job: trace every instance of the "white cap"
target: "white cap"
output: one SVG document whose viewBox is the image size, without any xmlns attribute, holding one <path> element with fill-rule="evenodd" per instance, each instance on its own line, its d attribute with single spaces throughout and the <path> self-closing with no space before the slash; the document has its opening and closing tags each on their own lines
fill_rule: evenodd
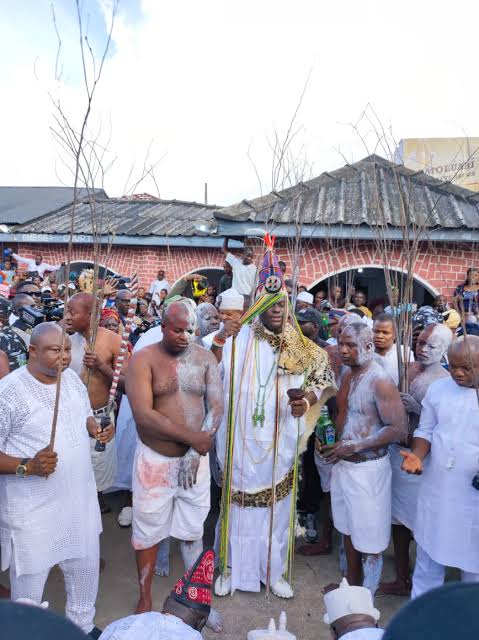
<svg viewBox="0 0 479 640">
<path fill-rule="evenodd" d="M 314 298 L 312 294 L 308 292 L 300 292 L 297 296 L 296 300 L 304 302 L 308 304 L 313 305 L 314 301 Z"/>
<path fill-rule="evenodd" d="M 370 616 L 377 622 L 380 617 L 380 613 L 374 606 L 371 592 L 366 587 L 350 586 L 345 578 L 343 578 L 340 585 L 337 589 L 331 591 L 324 596 L 324 602 L 326 609 L 326 613 L 324 616 L 324 622 L 329 625 L 343 617 L 352 614 L 361 614 Z"/>
<path fill-rule="evenodd" d="M 223 311 L 229 310 L 233 310 L 242 311 L 244 306 L 244 299 L 243 295 L 239 294 L 235 289 L 231 288 L 224 291 L 220 294 L 220 300 L 219 309 Z"/>
<path fill-rule="evenodd" d="M 47 286 L 45 286 L 41 288 L 41 293 L 48 292 L 52 292 L 52 291 L 51 287 Z"/>
</svg>

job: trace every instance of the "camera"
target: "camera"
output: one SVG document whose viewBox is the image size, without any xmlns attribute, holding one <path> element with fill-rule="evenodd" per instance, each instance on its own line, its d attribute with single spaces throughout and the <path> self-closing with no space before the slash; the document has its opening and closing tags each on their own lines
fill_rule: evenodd
<svg viewBox="0 0 479 640">
<path fill-rule="evenodd" d="M 64 314 L 64 303 L 51 297 L 42 298 L 43 310 L 46 321 L 58 321 L 62 319 Z"/>
<path fill-rule="evenodd" d="M 32 329 L 43 322 L 55 322 L 60 320 L 63 318 L 64 308 L 64 303 L 53 298 L 44 298 L 42 301 L 42 306 L 36 307 L 26 306 L 21 309 L 19 313 L 20 318 L 28 327 Z"/>
<path fill-rule="evenodd" d="M 28 327 L 32 329 L 41 323 L 45 321 L 45 314 L 41 309 L 29 306 L 24 306 L 19 312 L 19 316 L 23 323 L 25 323 Z"/>
</svg>

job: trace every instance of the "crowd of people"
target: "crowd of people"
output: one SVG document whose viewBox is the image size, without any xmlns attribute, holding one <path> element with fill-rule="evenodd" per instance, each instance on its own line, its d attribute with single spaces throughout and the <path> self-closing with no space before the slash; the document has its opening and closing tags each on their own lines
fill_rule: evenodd
<svg viewBox="0 0 479 640">
<path fill-rule="evenodd" d="M 144 638 L 148 625 L 165 626 L 165 637 L 196 638 L 205 624 L 219 633 L 228 625 L 211 605 L 211 592 L 219 598 L 239 591 L 258 592 L 264 587 L 279 598 L 292 599 L 293 551 L 309 556 L 332 554 L 338 539 L 338 583 L 325 586 L 326 620 L 336 637 L 381 637 L 374 600 L 376 594 L 419 597 L 444 583 L 446 566 L 458 569 L 464 582 L 479 582 L 479 386 L 479 269 L 471 268 L 450 301 L 442 294 L 429 305 L 419 307 L 393 290 L 387 300 L 368 302 L 366 291 L 333 285 L 312 293 L 287 278 L 286 267 L 268 246 L 261 263 L 248 248 L 235 257 L 224 241 L 225 271 L 216 288 L 201 274 L 188 274 L 171 286 L 163 269 L 147 289 L 124 278 L 107 278 L 89 291 L 86 274 L 71 274 L 67 284 L 57 284 L 55 274 L 61 265 L 47 265 L 40 254 L 31 260 L 6 250 L 0 272 L 5 287 L 0 296 L 0 539 L 1 571 L 9 570 L 11 600 L 40 604 L 50 569 L 58 564 L 65 577 L 66 616 L 90 638 Z M 101 514 L 111 511 L 107 491 L 123 490 L 125 501 L 117 520 L 120 527 L 130 527 L 137 565 L 139 597 L 135 615 L 115 622 L 102 632 L 94 624 L 99 572 L 111 570 L 100 558 Z M 151 588 L 155 575 L 169 575 L 169 538 L 178 538 L 186 574 L 175 586 L 161 613 L 152 612 Z M 394 582 L 382 581 L 383 554 L 393 539 L 396 574 Z M 211 512 L 218 517 L 214 550 L 203 550 L 204 523 Z M 297 544 L 298 519 L 303 540 Z"/>
</svg>

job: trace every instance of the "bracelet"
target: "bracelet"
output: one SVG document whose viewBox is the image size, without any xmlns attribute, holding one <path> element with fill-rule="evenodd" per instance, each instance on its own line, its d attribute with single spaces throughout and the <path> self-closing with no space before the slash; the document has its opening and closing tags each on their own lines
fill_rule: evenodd
<svg viewBox="0 0 479 640">
<path fill-rule="evenodd" d="M 226 341 L 220 338 L 217 338 L 216 335 L 213 339 L 212 343 L 214 347 L 215 346 L 221 348 L 223 347 Z"/>
<path fill-rule="evenodd" d="M 302 399 L 306 404 L 307 405 L 305 413 L 309 411 L 311 405 L 310 404 L 309 400 L 304 396 Z"/>
</svg>

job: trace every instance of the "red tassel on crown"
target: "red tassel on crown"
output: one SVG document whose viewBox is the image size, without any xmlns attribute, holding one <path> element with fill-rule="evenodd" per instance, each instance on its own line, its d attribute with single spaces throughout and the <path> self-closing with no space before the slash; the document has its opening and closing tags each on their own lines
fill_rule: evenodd
<svg viewBox="0 0 479 640">
<path fill-rule="evenodd" d="M 208 614 L 211 607 L 211 595 L 214 571 L 215 557 L 213 549 L 206 549 L 200 555 L 191 569 L 186 572 L 182 579 L 179 580 L 171 592 L 171 597 L 180 603 L 190 608 L 196 609 Z"/>
</svg>

